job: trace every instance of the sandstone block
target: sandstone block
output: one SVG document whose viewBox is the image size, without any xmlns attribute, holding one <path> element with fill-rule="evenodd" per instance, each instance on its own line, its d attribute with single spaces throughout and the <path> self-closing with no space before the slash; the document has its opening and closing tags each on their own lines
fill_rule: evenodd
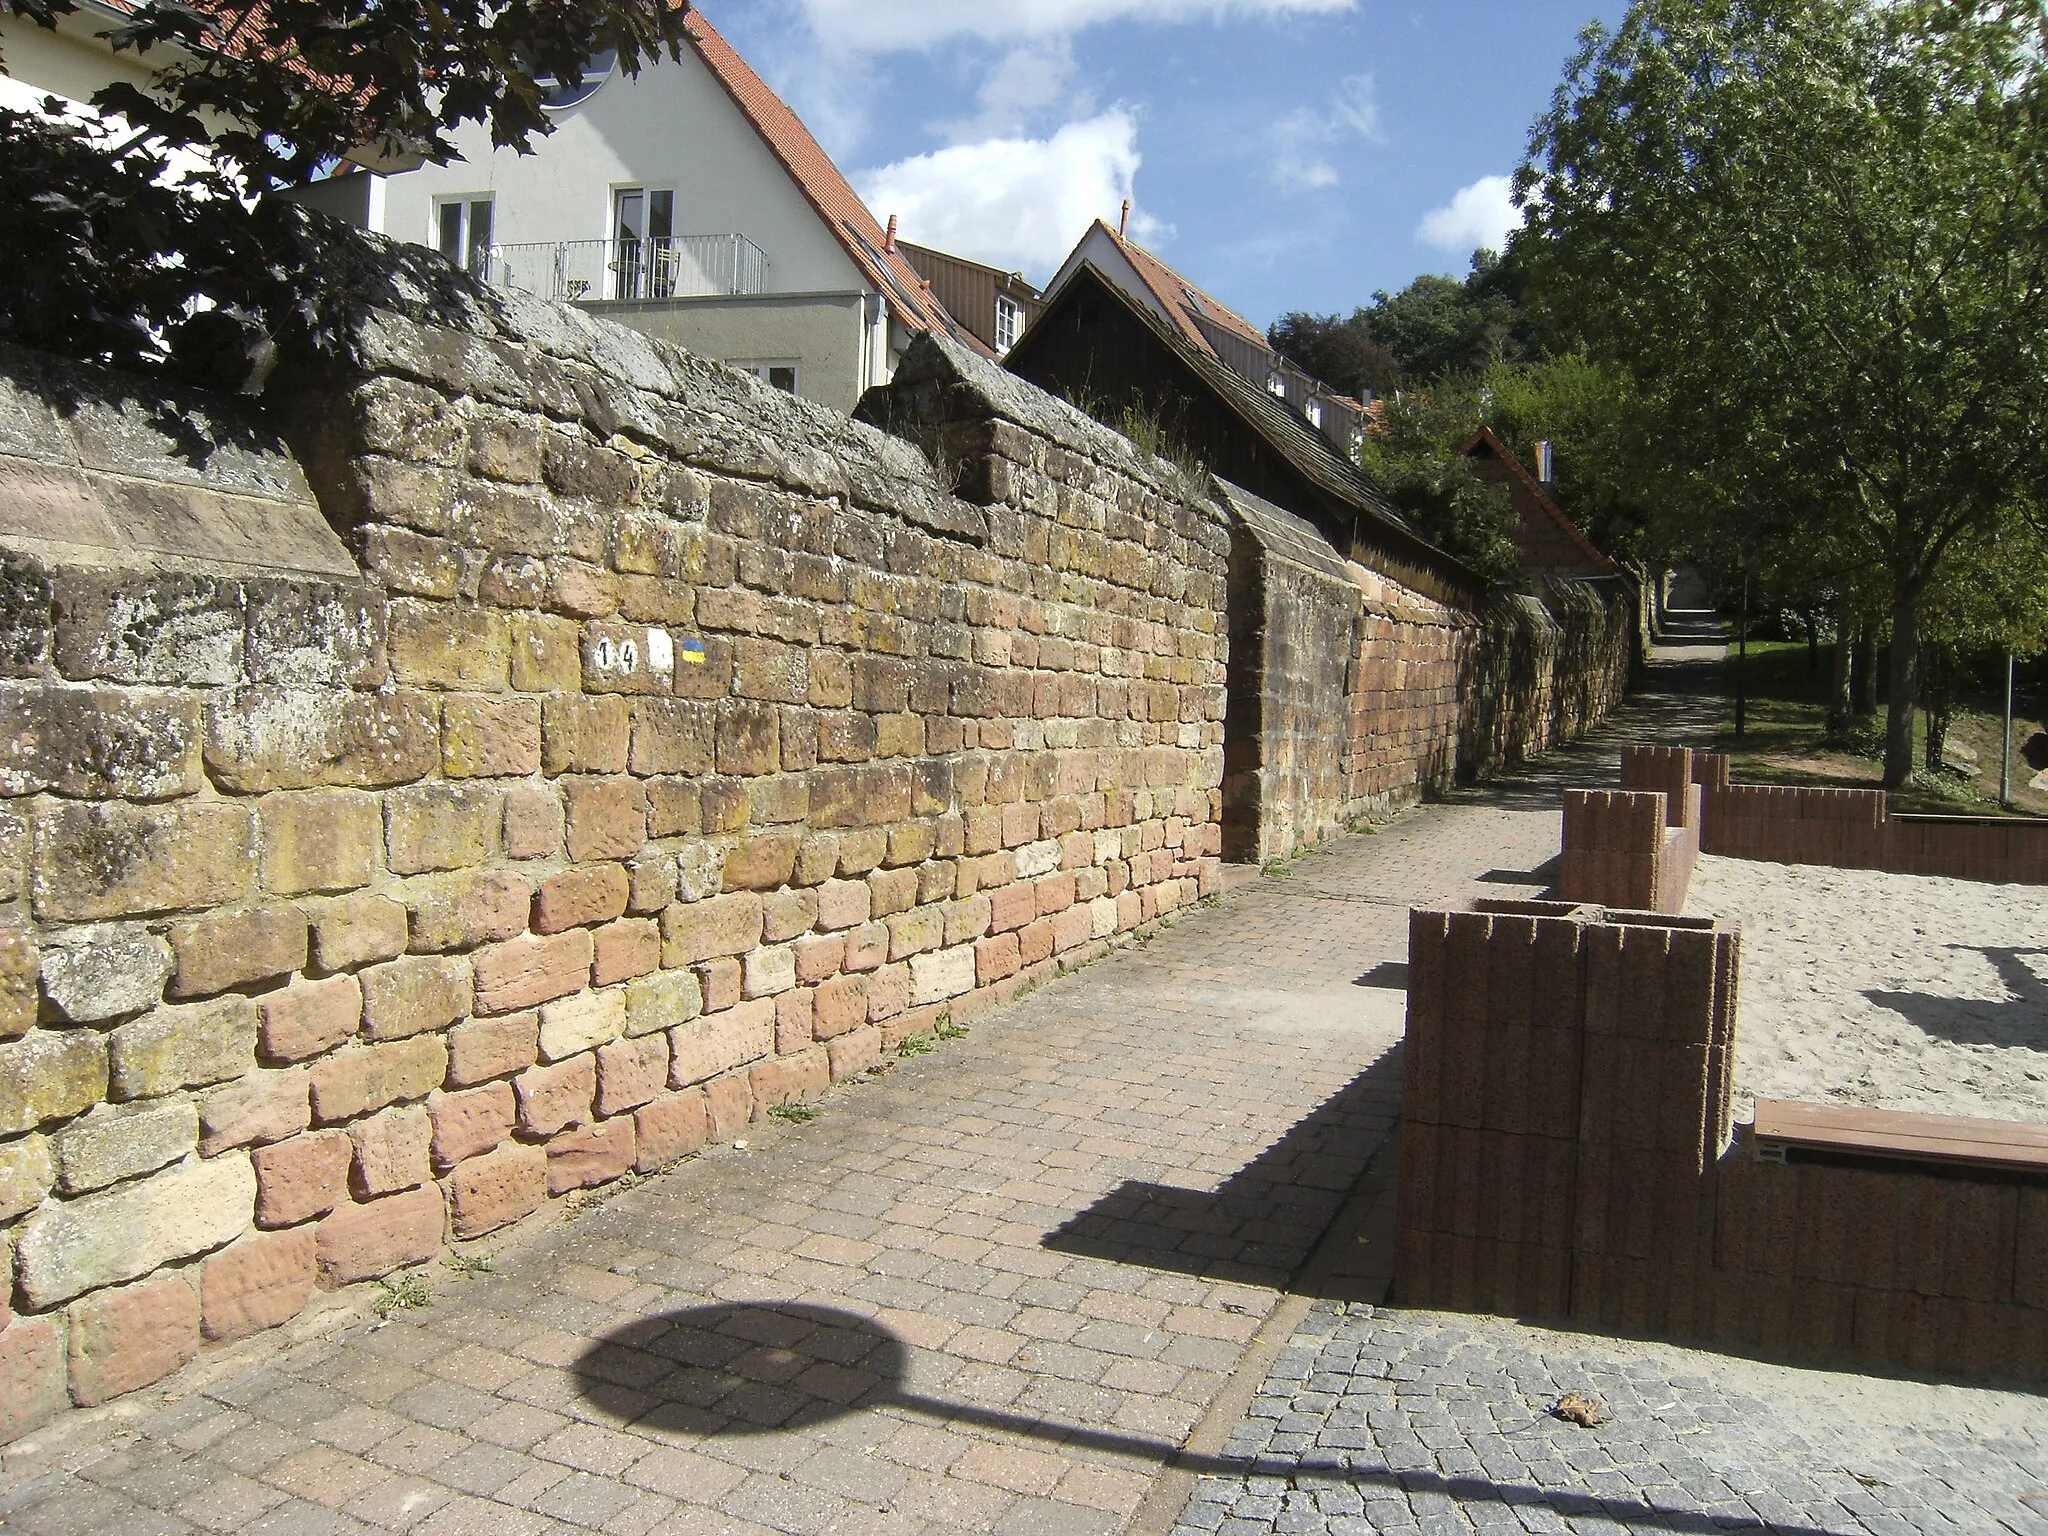
<svg viewBox="0 0 2048 1536">
<path fill-rule="evenodd" d="M 433 871 L 464 869 L 484 863 L 495 852 L 503 825 L 503 791 L 475 784 L 423 784 L 393 791 L 385 797 L 386 831 L 389 866 L 394 873 L 404 875 Z"/>
<path fill-rule="evenodd" d="M 578 1126 L 553 1137 L 547 1144 L 547 1173 L 549 1194 L 558 1195 L 612 1181 L 632 1169 L 636 1158 L 635 1121 L 630 1115 L 615 1119 Z"/>
<path fill-rule="evenodd" d="M 301 1061 L 321 1054 L 354 1035 L 362 1019 L 362 988 L 354 975 L 341 975 L 314 982 L 302 982 L 263 999 L 259 1005 L 259 1042 L 262 1055 L 269 1060 Z"/>
<path fill-rule="evenodd" d="M 814 889 L 776 891 L 764 897 L 764 939 L 770 943 L 781 943 L 807 933 L 816 922 L 819 910 L 819 896 Z"/>
<path fill-rule="evenodd" d="M 785 945 L 754 949 L 744 957 L 742 996 L 749 999 L 768 997 L 787 992 L 796 985 L 795 951 Z"/>
<path fill-rule="evenodd" d="M 564 841 L 565 819 L 561 798 L 549 787 L 533 784 L 515 784 L 507 788 L 505 802 L 505 846 L 508 857 L 515 859 L 551 858 L 560 853 Z"/>
<path fill-rule="evenodd" d="M 311 1294 L 317 1274 L 317 1233 L 309 1227 L 293 1231 L 251 1233 L 208 1259 L 200 1271 L 201 1330 L 208 1340 L 224 1341 L 242 1338 L 280 1325 L 302 1312 Z"/>
<path fill-rule="evenodd" d="M 780 765 L 779 715 L 773 704 L 748 700 L 733 700 L 722 704 L 717 724 L 715 745 L 717 769 L 720 774 L 739 776 L 757 776 L 775 772 Z"/>
<path fill-rule="evenodd" d="M 885 923 L 868 923 L 847 933 L 843 965 L 846 970 L 855 972 L 875 970 L 887 962 L 890 944 L 890 933 Z"/>
<path fill-rule="evenodd" d="M 976 985 L 975 946 L 968 944 L 934 953 L 917 955 L 911 959 L 912 1005 L 919 1006 L 942 1001 L 972 991 Z"/>
<path fill-rule="evenodd" d="M 256 1149 L 250 1155 L 257 1179 L 255 1218 L 258 1227 L 271 1228 L 294 1226 L 330 1211 L 348 1198 L 348 1181 L 355 1148 L 347 1133 L 338 1129 L 312 1132 Z"/>
<path fill-rule="evenodd" d="M 812 1045 L 804 1050 L 758 1063 L 750 1069 L 752 1094 L 758 1109 L 818 1096 L 831 1085 L 828 1049 L 822 1045 Z"/>
<path fill-rule="evenodd" d="M 387 679 L 384 645 L 386 607 L 384 593 L 363 585 L 309 581 L 302 578 L 254 578 L 243 583 L 248 607 L 244 674 L 255 682 L 305 687 L 374 688 Z"/>
<path fill-rule="evenodd" d="M 865 880 L 828 880 L 818 890 L 819 907 L 817 924 L 822 930 L 833 931 L 855 927 L 868 921 L 870 914 L 870 892 Z"/>
<path fill-rule="evenodd" d="M 442 770 L 449 779 L 508 777 L 525 777 L 539 772 L 541 765 L 541 705 L 532 698 L 495 699 L 457 696 L 444 702 L 442 720 Z"/>
<path fill-rule="evenodd" d="M 44 1425 L 67 1405 L 65 1344 L 55 1319 L 17 1317 L 0 1329 L 0 1445 L 7 1444 Z"/>
<path fill-rule="evenodd" d="M 640 915 L 655 915 L 678 898 L 678 869 L 673 855 L 662 849 L 650 849 L 628 865 L 629 883 L 628 911 Z M 656 836 L 668 835 L 653 827 Z"/>
<path fill-rule="evenodd" d="M 254 1071 L 258 1028 L 255 1002 L 245 997 L 229 996 L 183 1007 L 167 1005 L 115 1029 L 110 1036 L 110 1096 L 118 1100 L 156 1097 L 179 1088 L 223 1082 Z"/>
<path fill-rule="evenodd" d="M 631 720 L 629 701 L 615 697 L 588 697 L 572 692 L 551 695 L 543 705 L 543 769 L 550 775 L 589 773 L 597 774 L 624 773 L 628 767 Z"/>
<path fill-rule="evenodd" d="M 630 983 L 626 989 L 626 1032 L 629 1037 L 637 1037 L 674 1027 L 698 1016 L 703 1010 L 704 1001 L 700 982 L 695 973 L 687 970 L 676 970 L 648 976 Z"/>
<path fill-rule="evenodd" d="M 887 923 L 890 936 L 889 959 L 900 960 L 942 947 L 945 937 L 945 913 L 940 907 L 928 906 L 892 916 Z"/>
<path fill-rule="evenodd" d="M 36 916 L 47 921 L 70 922 L 134 917 L 221 905 L 243 899 L 253 888 L 256 869 L 255 817 L 247 807 L 219 802 L 184 801 L 165 806 L 60 803 L 39 805 L 32 820 L 33 860 L 31 899 Z"/>
<path fill-rule="evenodd" d="M 551 615 L 514 614 L 509 625 L 513 687 L 523 693 L 573 694 L 581 687 L 582 666 L 578 626 L 570 620 Z"/>
<path fill-rule="evenodd" d="M 579 778 L 563 781 L 566 816 L 566 842 L 570 859 L 576 863 L 628 859 L 639 853 L 647 840 L 647 799 L 644 785 L 631 779 Z"/>
<path fill-rule="evenodd" d="M 602 987 L 644 976 L 658 969 L 661 962 L 662 945 L 659 923 L 651 918 L 624 918 L 595 930 L 592 978 L 595 985 Z"/>
<path fill-rule="evenodd" d="M 807 990 L 783 992 L 775 997 L 776 1013 L 776 1051 L 778 1055 L 796 1051 L 811 1043 L 815 1037 L 813 1029 L 813 992 Z"/>
<path fill-rule="evenodd" d="M 447 1169 L 498 1147 L 510 1133 L 517 1116 L 516 1098 L 510 1083 L 494 1082 L 471 1090 L 434 1094 L 426 1106 L 431 1125 L 431 1157 L 437 1169 Z"/>
<path fill-rule="evenodd" d="M 373 1278 L 431 1259 L 440 1249 L 444 1236 L 445 1212 L 442 1193 L 435 1185 L 360 1204 L 342 1206 L 317 1224 L 316 1260 L 322 1283 L 335 1287 Z"/>
<path fill-rule="evenodd" d="M 205 761 L 209 771 L 222 788 L 242 794 L 329 786 L 371 788 L 414 782 L 430 774 L 438 762 L 438 702 L 419 692 L 347 694 L 256 687 L 208 701 Z"/>
<path fill-rule="evenodd" d="M 176 964 L 169 995 L 181 999 L 204 997 L 283 976 L 305 968 L 308 956 L 308 926 L 304 915 L 294 906 L 277 906 L 246 911 L 217 913 L 171 926 L 168 935 Z"/>
<path fill-rule="evenodd" d="M 509 873 L 492 871 L 448 875 L 419 882 L 406 892 L 411 911 L 410 949 L 422 953 L 444 953 L 462 951 L 517 936 L 526 930 L 532 890 L 526 880 Z"/>
<path fill-rule="evenodd" d="M 879 1023 L 903 1013 L 911 1006 L 912 986 L 911 968 L 906 962 L 882 967 L 868 978 L 869 1017 L 872 1022 Z"/>
<path fill-rule="evenodd" d="M 813 1033 L 819 1040 L 830 1040 L 866 1025 L 869 1019 L 866 978 L 859 975 L 843 975 L 824 982 L 815 991 L 813 1009 Z"/>
<path fill-rule="evenodd" d="M 552 936 L 523 936 L 480 950 L 475 961 L 475 1008 L 481 1014 L 496 1014 L 526 1009 L 580 991 L 588 984 L 594 944 L 588 930 L 574 929 Z"/>
<path fill-rule="evenodd" d="M 447 1073 L 448 1045 L 443 1039 L 431 1035 L 342 1051 L 315 1064 L 309 1071 L 314 1120 L 324 1125 L 348 1122 L 398 1102 L 419 1099 L 441 1085 Z"/>
<path fill-rule="evenodd" d="M 390 1109 L 352 1124 L 347 1130 L 353 1146 L 352 1189 L 357 1199 L 370 1199 L 427 1183 L 431 1177 L 429 1157 L 433 1131 L 427 1108 L 415 1105 Z"/>
<path fill-rule="evenodd" d="M 728 852 L 723 869 L 723 886 L 729 891 L 770 890 L 788 883 L 793 876 L 801 841 L 800 834 L 793 831 L 763 833 L 743 839 Z"/>
<path fill-rule="evenodd" d="M 533 1064 L 538 1058 L 538 1013 L 530 1011 L 497 1018 L 475 1019 L 457 1026 L 448 1034 L 449 1060 L 447 1080 L 451 1087 L 461 1088 L 509 1076 Z"/>
<path fill-rule="evenodd" d="M 34 939 L 25 929 L 0 925 L 0 1039 L 15 1038 L 27 1033 L 35 1023 L 38 1007 L 38 984 L 41 967 L 38 949 Z"/>
<path fill-rule="evenodd" d="M 381 816 L 375 797 L 358 791 L 336 790 L 271 794 L 258 802 L 259 861 L 261 880 L 268 890 L 281 895 L 354 890 L 369 883 L 375 876 L 384 843 Z"/>
<path fill-rule="evenodd" d="M 843 969 L 847 943 L 843 934 L 807 935 L 797 940 L 793 946 L 797 979 L 800 984 L 813 985 L 837 975 Z"/>
<path fill-rule="evenodd" d="M 670 1086 L 678 1088 L 690 1087 L 722 1073 L 754 1062 L 774 1052 L 775 1010 L 772 999 L 763 999 L 700 1018 L 669 1032 Z"/>
<path fill-rule="evenodd" d="M 554 1063 L 619 1038 L 624 1032 L 626 1019 L 626 1000 L 623 988 L 589 991 L 541 1006 L 539 1046 L 542 1061 Z"/>
<path fill-rule="evenodd" d="M 257 1183 L 248 1153 L 234 1152 L 208 1160 L 185 1163 L 130 1184 L 42 1207 L 22 1224 L 17 1250 L 17 1288 L 30 1309 L 46 1310 L 85 1292 L 144 1276 L 172 1261 L 223 1246 L 250 1226 Z"/>
<path fill-rule="evenodd" d="M 139 923 L 110 923 L 65 929 L 46 940 L 39 955 L 42 991 L 61 1018 L 76 1023 L 96 1022 L 138 1012 L 160 1003 L 172 963 L 169 946 Z"/>
<path fill-rule="evenodd" d="M 312 921 L 312 961 L 320 971 L 337 972 L 404 954 L 407 944 L 407 910 L 402 904 L 380 896 L 361 895 L 336 899 L 316 908 Z"/>
<path fill-rule="evenodd" d="M 117 571 L 70 571 L 54 581 L 55 656 L 59 672 L 69 679 L 223 687 L 235 681 L 241 665 L 245 618 L 241 583 L 225 577 L 177 573 L 143 576 Z"/>
<path fill-rule="evenodd" d="M 710 1135 L 710 1117 L 705 1095 L 697 1089 L 663 1097 L 635 1112 L 636 1170 L 643 1173 L 653 1172 L 702 1149 Z"/>
<path fill-rule="evenodd" d="M 200 754 L 200 704 L 196 695 L 159 695 L 107 688 L 81 689 L 36 684 L 0 686 L 0 796 L 23 796 L 49 791 L 75 799 L 162 800 L 195 793 L 203 784 Z"/>
<path fill-rule="evenodd" d="M 544 1147 L 508 1143 L 485 1155 L 467 1160 L 452 1170 L 445 1181 L 453 1236 L 463 1240 L 478 1237 L 530 1214 L 541 1206 L 547 1195 L 548 1158 Z"/>
<path fill-rule="evenodd" d="M 472 972 L 468 961 L 459 958 L 414 956 L 373 967 L 361 972 L 364 1032 L 372 1041 L 401 1039 L 447 1027 L 472 1012 Z"/>
<path fill-rule="evenodd" d="M 56 1181 L 56 1165 L 50 1143 L 40 1135 L 32 1135 L 0 1145 L 0 1222 L 9 1221 L 37 1207 L 49 1194 Z"/>
<path fill-rule="evenodd" d="M 720 957 L 700 963 L 696 968 L 702 990 L 704 1012 L 710 1013 L 729 1009 L 740 1001 L 742 974 L 742 966 L 738 960 L 730 957 Z"/>
<path fill-rule="evenodd" d="M 598 1077 L 597 1113 L 601 1116 L 614 1116 L 648 1103 L 660 1095 L 666 1086 L 669 1064 L 667 1036 L 659 1033 L 635 1039 L 619 1040 L 601 1047 L 597 1053 Z"/>
<path fill-rule="evenodd" d="M 711 1138 L 724 1143 L 743 1133 L 753 1116 L 755 1108 L 750 1074 L 742 1069 L 705 1083 L 703 1090 L 711 1122 Z"/>
<path fill-rule="evenodd" d="M 196 1150 L 199 1142 L 199 1112 L 189 1099 L 179 1098 L 126 1107 L 105 1105 L 66 1126 L 51 1138 L 57 1173 L 56 1187 L 66 1195 L 82 1194 L 174 1163 Z M 6 1156 L 11 1147 L 0 1147 L 0 1187 L 4 1187 Z"/>
<path fill-rule="evenodd" d="M 107 1045 L 103 1038 L 89 1030 L 40 1031 L 0 1045 L 0 1135 L 32 1130 L 42 1123 L 79 1114 L 106 1097 L 108 1081 Z"/>
<path fill-rule="evenodd" d="M 460 607 L 402 599 L 390 604 L 387 643 L 388 660 L 393 678 L 402 685 L 470 692 L 502 692 L 510 685 L 511 639 L 505 615 L 492 609 Z"/>
<path fill-rule="evenodd" d="M 553 934 L 575 927 L 606 923 L 625 914 L 631 884 L 625 867 L 617 863 L 606 863 L 573 869 L 553 876 L 542 883 L 535 899 L 533 927 L 537 933 Z"/>
<path fill-rule="evenodd" d="M 1020 945 L 1016 932 L 1005 932 L 977 941 L 975 945 L 977 984 L 989 985 L 1015 974 L 1021 967 Z"/>
<path fill-rule="evenodd" d="M 594 1054 L 585 1054 L 557 1064 L 531 1067 L 514 1079 L 521 1131 L 533 1136 L 549 1136 L 569 1126 L 587 1121 L 593 1115 L 596 1090 L 596 1060 Z"/>
<path fill-rule="evenodd" d="M 643 777 L 674 775 L 704 776 L 714 772 L 714 721 L 712 705 L 682 699 L 640 699 L 631 705 L 632 734 L 629 764 L 633 774 Z"/>
<path fill-rule="evenodd" d="M 836 1082 L 861 1075 L 880 1062 L 881 1056 L 880 1030 L 869 1025 L 826 1042 L 826 1048 L 831 1079 Z"/>
<path fill-rule="evenodd" d="M 748 891 L 669 908 L 662 916 L 664 940 L 663 963 L 672 969 L 716 957 L 744 955 L 761 942 L 764 918 L 762 898 Z"/>
<path fill-rule="evenodd" d="M 256 1071 L 206 1095 L 199 1105 L 200 1152 L 208 1157 L 227 1147 L 266 1143 L 284 1139 L 305 1129 L 310 1121 L 308 1074 L 296 1066 L 282 1071 Z"/>
<path fill-rule="evenodd" d="M 843 831 L 837 835 L 838 851 L 838 873 L 841 878 L 851 879 L 865 876 L 881 864 L 887 852 L 887 829 L 879 826 L 864 826 Z"/>
<path fill-rule="evenodd" d="M 191 1283 L 182 1276 L 172 1275 L 87 1296 L 68 1308 L 67 1359 L 72 1401 L 80 1406 L 92 1406 L 161 1379 L 196 1356 L 200 1342 L 200 1298 Z"/>
<path fill-rule="evenodd" d="M 914 869 L 876 870 L 869 877 L 871 915 L 879 919 L 909 910 L 917 903 L 919 891 L 918 871 Z"/>
</svg>

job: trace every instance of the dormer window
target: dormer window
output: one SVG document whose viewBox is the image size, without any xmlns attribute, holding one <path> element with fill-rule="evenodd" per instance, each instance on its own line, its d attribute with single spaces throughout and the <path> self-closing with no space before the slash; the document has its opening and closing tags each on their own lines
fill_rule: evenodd
<svg viewBox="0 0 2048 1536">
<path fill-rule="evenodd" d="M 1285 400 L 1287 393 L 1287 387 L 1285 377 L 1278 371 L 1269 372 L 1267 383 L 1267 389 L 1273 396 Z"/>
<path fill-rule="evenodd" d="M 996 350 L 1000 353 L 1005 353 L 1015 346 L 1022 328 L 1023 307 L 1005 296 L 998 296 L 995 300 L 995 318 L 994 337 Z"/>
<path fill-rule="evenodd" d="M 1306 417 L 1312 427 L 1319 429 L 1323 426 L 1323 413 L 1321 400 L 1312 397 L 1306 404 L 1304 409 Z"/>
</svg>

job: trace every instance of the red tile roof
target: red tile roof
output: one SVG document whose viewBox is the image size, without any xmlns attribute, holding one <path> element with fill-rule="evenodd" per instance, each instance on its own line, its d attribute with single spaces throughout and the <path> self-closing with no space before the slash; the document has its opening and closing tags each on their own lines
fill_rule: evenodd
<svg viewBox="0 0 2048 1536">
<path fill-rule="evenodd" d="M 1215 352 L 1190 311 L 1262 349 L 1271 350 L 1267 337 L 1247 320 L 1191 284 L 1167 264 L 1099 219 L 1096 225 L 1117 245 L 1184 337 L 1201 350 Z"/>
<path fill-rule="evenodd" d="M 913 331 L 936 330 L 988 356 L 988 349 L 950 317 L 900 250 L 889 249 L 884 232 L 867 206 L 801 121 L 693 5 L 685 23 L 690 42 L 861 272 L 881 291 L 898 319 Z"/>
</svg>

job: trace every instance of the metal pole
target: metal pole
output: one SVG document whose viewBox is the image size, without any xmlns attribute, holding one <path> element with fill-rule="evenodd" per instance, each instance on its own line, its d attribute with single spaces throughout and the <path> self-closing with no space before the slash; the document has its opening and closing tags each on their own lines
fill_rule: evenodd
<svg viewBox="0 0 2048 1536">
<path fill-rule="evenodd" d="M 2001 787 L 2000 806 L 2008 806 L 2011 800 L 2010 765 L 2013 724 L 2014 696 L 2014 655 L 2009 652 L 2007 658 L 2006 681 L 2004 709 L 2004 732 L 2001 762 Z"/>
<path fill-rule="evenodd" d="M 1738 651 L 1736 675 L 1735 724 L 1734 736 L 1738 741 L 1744 737 L 1746 721 L 1746 649 L 1749 608 L 1750 578 L 1745 569 L 1743 583 L 1743 592 L 1738 635 Z"/>
</svg>

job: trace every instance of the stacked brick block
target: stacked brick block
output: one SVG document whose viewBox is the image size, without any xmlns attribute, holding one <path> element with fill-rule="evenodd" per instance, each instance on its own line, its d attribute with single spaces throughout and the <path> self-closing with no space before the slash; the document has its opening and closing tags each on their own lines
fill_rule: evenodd
<svg viewBox="0 0 2048 1536">
<path fill-rule="evenodd" d="M 1692 755 L 1687 748 L 1625 748 L 1622 791 L 1568 791 L 1564 797 L 1564 827 L 1560 894 L 1565 900 L 1672 914 L 1683 910 L 1698 857 L 1703 816 L 1701 787 L 1692 781 Z"/>
<path fill-rule="evenodd" d="M 1782 1160 L 1759 1160 L 1750 1127 L 1730 1124 L 1740 937 L 1725 923 L 1546 903 L 1490 903 L 1480 912 L 1413 912 L 1397 1235 L 1397 1294 L 1405 1303 L 1508 1313 L 1583 1326 L 1691 1340 L 1800 1359 L 2040 1383 L 2048 1378 L 2048 1177 L 2031 1164 L 1974 1165 L 1928 1159 L 1916 1117 L 1898 1116 L 1896 1144 L 1877 1138 L 1859 1152 L 1789 1149 Z"/>
<path fill-rule="evenodd" d="M 284 1322 L 315 1290 L 385 1274 L 537 1210 L 550 1198 L 660 1166 L 866 1068 L 908 1034 L 989 1006 L 1200 894 L 1216 871 L 1225 650 L 1223 517 L 1118 436 L 938 345 L 905 389 L 942 383 L 983 444 L 961 478 L 942 481 L 916 448 L 580 315 L 467 292 L 460 318 L 368 308 L 344 360 L 291 359 L 269 397 L 361 574 L 247 576 L 6 554 L 0 593 L 0 1291 L 0 1438 L 158 1378 L 202 1347 Z M 70 468 L 121 506 L 167 496 L 135 463 Z M 274 512 L 249 486 L 187 490 Z"/>
</svg>

